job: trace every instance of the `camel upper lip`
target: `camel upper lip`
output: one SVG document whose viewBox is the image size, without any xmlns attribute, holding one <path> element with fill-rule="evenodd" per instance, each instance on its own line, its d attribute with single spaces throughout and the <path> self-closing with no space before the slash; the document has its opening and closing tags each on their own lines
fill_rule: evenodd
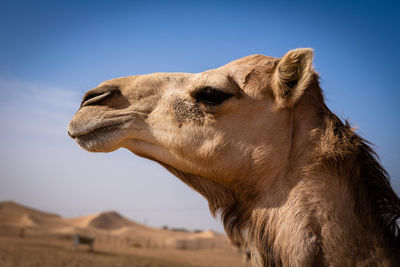
<svg viewBox="0 0 400 267">
<path fill-rule="evenodd" d="M 100 130 L 108 128 L 114 128 L 118 126 L 122 125 L 136 118 L 141 120 L 145 120 L 148 115 L 140 112 L 135 111 L 133 112 L 125 112 L 121 114 L 116 115 L 111 118 L 94 120 L 88 123 L 84 123 L 76 125 L 76 124 L 73 120 L 68 126 L 68 135 L 72 138 L 74 138 L 86 136 Z"/>
<path fill-rule="evenodd" d="M 91 123 L 84 125 L 81 127 L 77 127 L 72 125 L 72 122 L 68 127 L 68 134 L 71 138 L 76 139 L 74 138 L 86 136 L 100 130 L 103 130 L 107 128 L 114 128 L 120 125 L 122 125 L 131 120 L 133 118 L 124 118 L 122 119 L 117 119 L 119 120 L 113 119 L 105 122 L 97 123 Z"/>
<path fill-rule="evenodd" d="M 73 139 L 85 136 L 92 134 L 97 131 L 102 130 L 109 128 L 114 128 L 120 125 L 124 124 L 124 122 L 120 122 L 118 123 L 111 124 L 105 125 L 100 125 L 96 127 L 96 126 L 87 131 L 85 128 L 85 131 L 77 132 L 71 132 L 68 128 L 68 135 Z"/>
</svg>

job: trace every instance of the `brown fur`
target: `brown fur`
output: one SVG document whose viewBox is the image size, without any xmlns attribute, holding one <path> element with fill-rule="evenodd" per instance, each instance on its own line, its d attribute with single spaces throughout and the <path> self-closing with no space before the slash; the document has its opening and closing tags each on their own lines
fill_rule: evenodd
<svg viewBox="0 0 400 267">
<path fill-rule="evenodd" d="M 105 82 L 88 93 L 69 127 L 70 134 L 84 148 L 91 151 L 111 151 L 122 146 L 141 156 L 158 162 L 207 199 L 212 214 L 221 216 L 226 231 L 232 242 L 250 250 L 254 263 L 261 266 L 400 266 L 400 238 L 398 221 L 400 217 L 400 200 L 390 186 L 388 175 L 380 164 L 377 156 L 366 141 L 357 135 L 347 122 L 343 122 L 326 107 L 318 81 L 318 76 L 312 67 L 313 52 L 309 49 L 297 49 L 289 52 L 281 59 L 258 55 L 242 58 L 217 69 L 198 74 L 155 74 L 120 78 Z M 211 106 L 195 100 L 196 92 L 205 86 L 215 88 L 233 96 L 220 105 Z M 106 87 L 119 89 L 117 95 L 107 93 Z"/>
<path fill-rule="evenodd" d="M 334 172 L 336 177 L 345 177 L 354 199 L 354 211 L 366 229 L 374 229 L 382 234 L 382 242 L 389 244 L 390 248 L 389 254 L 396 258 L 400 252 L 400 233 L 397 221 L 400 217 L 400 200 L 391 187 L 388 175 L 380 164 L 377 156 L 365 140 L 357 135 L 347 122 L 345 124 L 324 105 L 321 105 L 320 110 L 321 119 L 324 126 L 320 132 L 315 132 L 312 141 L 317 145 L 314 156 L 313 163 L 304 167 L 305 173 L 317 172 L 321 169 L 330 172 Z M 257 191 L 244 192 L 243 188 L 254 188 L 247 185 L 234 185 L 229 189 L 206 179 L 181 172 L 169 166 L 163 165 L 187 184 L 203 195 L 209 202 L 211 213 L 215 215 L 220 212 L 226 231 L 233 242 L 244 243 L 243 232 L 247 230 L 251 241 L 255 242 L 256 250 L 262 252 L 258 259 L 258 265 L 263 266 L 288 266 L 280 260 L 279 251 L 274 251 L 274 229 L 277 225 L 269 226 L 268 222 L 275 224 L 266 211 L 253 210 L 259 197 Z M 306 266 L 321 266 L 326 264 L 323 254 L 323 247 L 317 241 L 314 246 L 314 251 L 308 261 L 302 263 Z M 317 76 L 314 75 L 314 96 L 322 100 L 322 93 L 318 85 Z M 310 238 L 313 242 L 317 238 L 315 233 L 310 233 Z M 353 265 L 356 261 L 348 263 Z M 332 246 L 340 246 L 339 243 Z M 337 261 L 339 267 L 341 261 Z M 366 266 L 373 264 L 368 262 Z"/>
</svg>

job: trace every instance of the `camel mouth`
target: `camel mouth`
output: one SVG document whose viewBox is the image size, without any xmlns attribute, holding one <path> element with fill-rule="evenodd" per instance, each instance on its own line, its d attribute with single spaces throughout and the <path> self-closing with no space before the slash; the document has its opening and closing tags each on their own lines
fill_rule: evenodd
<svg viewBox="0 0 400 267">
<path fill-rule="evenodd" d="M 110 152 L 119 148 L 116 146 L 121 135 L 120 130 L 125 124 L 125 122 L 120 122 L 109 125 L 94 128 L 90 131 L 78 135 L 69 133 L 69 134 L 76 142 L 80 147 L 90 152 Z"/>
<path fill-rule="evenodd" d="M 132 120 L 132 117 L 125 117 L 123 118 L 116 118 L 110 119 L 106 122 L 94 121 L 87 123 L 78 122 L 74 120 L 72 120 L 68 127 L 68 135 L 82 148 L 88 151 L 93 152 L 108 152 L 117 149 L 116 145 L 121 136 L 121 130 L 126 126 L 128 122 Z"/>
<path fill-rule="evenodd" d="M 70 137 L 76 141 L 79 146 L 88 151 L 93 152 L 109 152 L 115 150 L 121 141 L 123 141 L 123 137 L 131 130 L 135 131 L 140 130 L 144 127 L 144 122 L 147 117 L 147 114 L 135 111 L 130 111 L 117 114 L 107 115 L 108 118 L 104 118 L 100 115 L 96 118 L 89 120 L 86 119 L 85 113 L 78 113 L 69 124 L 67 130 Z"/>
</svg>

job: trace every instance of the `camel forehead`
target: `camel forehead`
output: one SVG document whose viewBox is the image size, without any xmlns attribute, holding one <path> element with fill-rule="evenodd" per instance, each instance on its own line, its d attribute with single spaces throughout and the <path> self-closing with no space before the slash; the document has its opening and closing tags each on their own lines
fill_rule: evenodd
<svg viewBox="0 0 400 267">
<path fill-rule="evenodd" d="M 149 74 L 146 74 L 133 76 L 129 76 L 117 78 L 105 81 L 97 86 L 119 86 L 122 88 L 131 86 L 135 84 L 147 85 L 156 86 L 163 84 L 167 82 L 182 83 L 191 81 L 195 75 L 191 73 L 153 73 Z"/>
<path fill-rule="evenodd" d="M 228 68 L 244 66 L 251 66 L 268 64 L 270 62 L 275 62 L 279 60 L 279 58 L 265 56 L 256 54 L 258 55 L 252 55 L 246 56 L 230 62 L 220 68 Z"/>
<path fill-rule="evenodd" d="M 280 59 L 261 55 L 251 55 L 233 61 L 214 69 L 210 69 L 200 73 L 155 73 L 133 76 L 129 76 L 117 78 L 102 82 L 99 86 L 117 86 L 123 88 L 135 86 L 156 87 L 162 87 L 167 84 L 175 86 L 181 86 L 193 88 L 199 87 L 207 85 L 212 85 L 216 87 L 223 88 L 227 86 L 230 87 L 229 77 L 233 77 L 235 81 L 239 83 L 249 71 L 259 66 L 261 67 L 266 66 L 273 66 Z"/>
</svg>

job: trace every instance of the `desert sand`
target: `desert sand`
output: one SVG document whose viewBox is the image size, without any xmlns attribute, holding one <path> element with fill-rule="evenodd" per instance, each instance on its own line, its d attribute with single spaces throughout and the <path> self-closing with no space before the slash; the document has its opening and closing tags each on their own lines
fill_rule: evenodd
<svg viewBox="0 0 400 267">
<path fill-rule="evenodd" d="M 134 222 L 113 211 L 100 213 L 76 218 L 63 218 L 58 215 L 41 211 L 9 201 L 0 203 L 0 266 L 155 266 L 241 266 L 241 256 L 230 243 L 226 236 L 209 230 L 195 233 L 187 232 L 180 232 L 155 228 Z M 82 236 L 94 238 L 94 251 L 90 251 L 89 246 L 82 244 L 74 247 L 74 237 L 77 233 Z"/>
</svg>

